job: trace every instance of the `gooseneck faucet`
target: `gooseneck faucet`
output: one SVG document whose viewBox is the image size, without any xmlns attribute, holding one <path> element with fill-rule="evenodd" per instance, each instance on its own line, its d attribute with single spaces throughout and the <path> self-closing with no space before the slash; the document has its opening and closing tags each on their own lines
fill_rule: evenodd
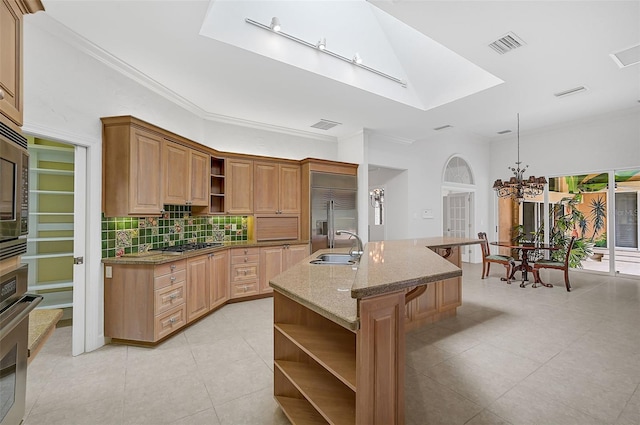
<svg viewBox="0 0 640 425">
<path fill-rule="evenodd" d="M 357 251 L 356 251 L 352 249 L 349 253 L 350 255 L 355 256 L 361 256 L 363 253 L 363 245 L 362 241 L 359 236 L 355 233 L 350 231 L 344 230 L 336 230 L 336 235 L 346 234 L 351 235 L 351 236 L 356 238 L 357 242 Z"/>
</svg>

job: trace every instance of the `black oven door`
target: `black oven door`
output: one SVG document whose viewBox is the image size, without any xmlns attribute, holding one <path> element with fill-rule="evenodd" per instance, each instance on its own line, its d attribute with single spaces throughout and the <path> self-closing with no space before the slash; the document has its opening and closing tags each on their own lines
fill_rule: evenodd
<svg viewBox="0 0 640 425">
<path fill-rule="evenodd" d="M 42 300 L 42 296 L 26 294 L 15 303 L 0 312 L 0 425 L 13 425 L 20 424 L 25 414 L 26 387 L 28 347 L 28 315 Z"/>
</svg>

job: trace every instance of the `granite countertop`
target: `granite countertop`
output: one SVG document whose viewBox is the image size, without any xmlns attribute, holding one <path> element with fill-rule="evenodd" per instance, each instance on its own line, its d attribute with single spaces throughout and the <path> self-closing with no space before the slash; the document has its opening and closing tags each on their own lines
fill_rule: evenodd
<svg viewBox="0 0 640 425">
<path fill-rule="evenodd" d="M 224 242 L 223 246 L 214 247 L 188 251 L 181 253 L 165 253 L 158 251 L 150 251 L 134 254 L 126 254 L 121 257 L 111 257 L 102 259 L 102 263 L 107 264 L 131 264 L 150 265 L 161 264 L 199 256 L 222 250 L 233 248 L 243 248 L 289 245 L 306 244 L 310 242 L 306 240 L 282 240 L 278 241 L 254 241 Z"/>
<path fill-rule="evenodd" d="M 371 242 L 366 245 L 359 264 L 351 266 L 347 265 L 317 265 L 308 263 L 321 254 L 329 252 L 348 252 L 343 249 L 339 250 L 333 249 L 318 251 L 271 280 L 270 284 L 273 288 L 314 311 L 348 329 L 357 330 L 359 326 L 357 307 L 357 299 L 393 292 L 445 279 L 461 276 L 463 271 L 428 248 L 441 248 L 480 243 L 478 239 L 436 237 L 430 238 L 390 241 Z"/>
</svg>

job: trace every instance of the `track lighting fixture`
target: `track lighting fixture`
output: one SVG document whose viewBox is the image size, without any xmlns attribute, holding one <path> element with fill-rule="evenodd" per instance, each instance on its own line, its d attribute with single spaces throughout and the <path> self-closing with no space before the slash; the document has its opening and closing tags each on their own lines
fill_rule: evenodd
<svg viewBox="0 0 640 425">
<path fill-rule="evenodd" d="M 326 38 L 322 37 L 318 42 L 314 44 L 282 31 L 279 19 L 277 17 L 273 17 L 269 26 L 253 20 L 249 18 L 245 18 L 245 22 L 266 30 L 313 49 L 327 54 L 333 57 L 352 64 L 358 67 L 388 79 L 406 87 L 407 83 L 403 80 L 389 75 L 376 69 L 363 64 L 362 59 L 358 53 L 355 53 L 351 59 L 329 50 L 326 47 Z"/>
</svg>

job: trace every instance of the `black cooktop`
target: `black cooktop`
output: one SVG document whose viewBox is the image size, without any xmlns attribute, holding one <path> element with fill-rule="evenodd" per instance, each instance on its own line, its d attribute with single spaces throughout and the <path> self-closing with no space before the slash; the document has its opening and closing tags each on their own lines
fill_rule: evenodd
<svg viewBox="0 0 640 425">
<path fill-rule="evenodd" d="M 223 243 L 217 242 L 212 243 L 189 243 L 171 246 L 167 246 L 162 248 L 154 249 L 154 251 L 171 252 L 178 252 L 178 253 L 208 248 L 217 247 L 223 246 Z"/>
</svg>

